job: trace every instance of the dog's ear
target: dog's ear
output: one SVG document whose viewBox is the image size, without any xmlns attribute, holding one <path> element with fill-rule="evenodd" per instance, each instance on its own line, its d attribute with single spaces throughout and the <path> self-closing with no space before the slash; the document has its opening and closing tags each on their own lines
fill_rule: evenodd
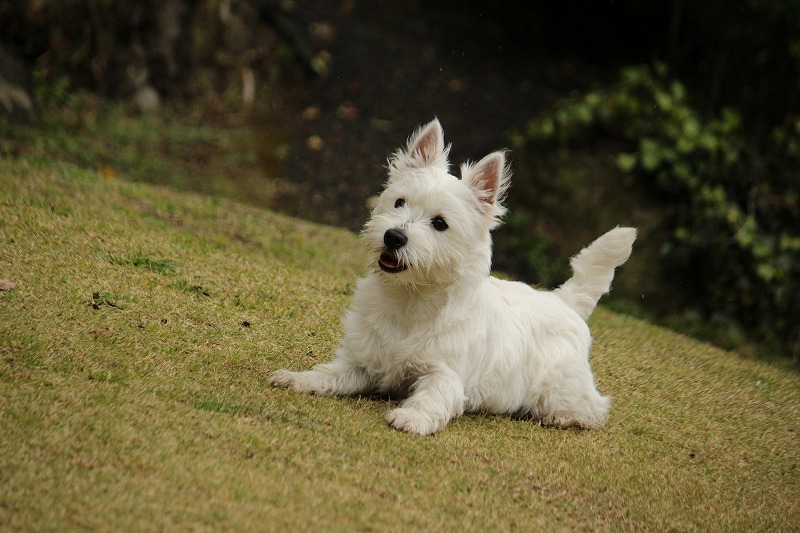
<svg viewBox="0 0 800 533">
<path fill-rule="evenodd" d="M 445 146 L 442 127 L 437 118 L 413 132 L 408 141 L 406 151 L 398 150 L 389 160 L 390 170 L 401 171 L 418 168 L 439 167 L 447 171 L 449 146 Z"/>
<path fill-rule="evenodd" d="M 499 205 L 503 198 L 510 180 L 510 174 L 507 168 L 504 152 L 498 151 L 488 155 L 475 164 L 466 164 L 461 167 L 462 180 L 473 190 L 480 201 L 491 206 Z"/>
<path fill-rule="evenodd" d="M 444 143 L 443 130 L 438 119 L 434 119 L 414 133 L 408 142 L 407 154 L 416 161 L 422 163 L 422 166 L 429 166 L 436 163 L 440 160 L 445 151 Z"/>
</svg>

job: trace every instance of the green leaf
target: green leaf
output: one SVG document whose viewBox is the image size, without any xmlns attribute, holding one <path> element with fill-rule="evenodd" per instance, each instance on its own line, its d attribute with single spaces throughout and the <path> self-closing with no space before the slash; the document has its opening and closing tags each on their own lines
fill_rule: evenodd
<svg viewBox="0 0 800 533">
<path fill-rule="evenodd" d="M 765 281 L 769 282 L 773 280 L 776 276 L 776 271 L 774 267 L 770 264 L 766 263 L 762 263 L 757 266 L 757 273 L 759 277 Z"/>
<path fill-rule="evenodd" d="M 632 172 L 636 165 L 638 159 L 636 154 L 628 153 L 620 153 L 617 158 L 617 165 L 623 172 L 628 173 Z"/>
<path fill-rule="evenodd" d="M 640 148 L 641 163 L 644 169 L 649 172 L 652 172 L 656 170 L 661 162 L 661 156 L 660 145 L 652 139 L 641 139 Z"/>
</svg>

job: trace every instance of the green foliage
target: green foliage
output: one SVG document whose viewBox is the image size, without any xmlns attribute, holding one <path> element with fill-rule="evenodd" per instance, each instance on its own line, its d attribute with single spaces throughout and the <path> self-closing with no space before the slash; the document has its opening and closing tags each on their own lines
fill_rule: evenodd
<svg viewBox="0 0 800 533">
<path fill-rule="evenodd" d="M 175 99 L 212 98 L 219 103 L 227 94 L 241 94 L 239 68 L 245 65 L 266 78 L 283 79 L 299 71 L 291 54 L 285 59 L 279 55 L 274 33 L 258 14 L 255 5 L 251 1 L 188 0 L 161 2 L 144 1 L 128 2 L 105 0 L 0 0 L 0 44 L 19 52 L 34 73 L 38 105 L 46 105 L 67 98 L 69 90 L 84 89 L 106 96 L 128 98 L 147 85 L 164 97 Z"/>
<path fill-rule="evenodd" d="M 142 60 L 143 54 L 137 33 L 152 17 L 147 5 L 137 2 L 110 2 L 106 0 L 44 0 L 33 2 L 18 0 L 6 0 L 0 3 L 5 16 L 0 25 L 5 41 L 14 45 L 36 61 L 38 87 L 47 86 L 36 91 L 48 102 L 64 98 L 71 86 L 87 86 L 105 93 L 121 89 L 127 81 L 118 68 L 132 56 Z M 132 44 L 139 45 L 137 50 Z"/>
<path fill-rule="evenodd" d="M 794 358 L 800 357 L 800 306 L 796 300 L 800 290 L 800 116 L 791 117 L 772 131 L 766 143 L 748 137 L 737 110 L 723 109 L 717 116 L 703 117 L 690 104 L 684 84 L 668 78 L 665 65 L 628 67 L 611 89 L 591 92 L 578 100 L 563 100 L 550 114 L 530 123 L 525 137 L 519 141 L 531 149 L 573 149 L 597 138 L 612 138 L 624 148 L 615 156 L 619 170 L 644 183 L 663 206 L 669 237 L 660 250 L 667 273 L 688 290 L 692 301 L 701 306 L 705 316 L 725 316 L 738 322 L 762 340 L 779 340 Z"/>
</svg>

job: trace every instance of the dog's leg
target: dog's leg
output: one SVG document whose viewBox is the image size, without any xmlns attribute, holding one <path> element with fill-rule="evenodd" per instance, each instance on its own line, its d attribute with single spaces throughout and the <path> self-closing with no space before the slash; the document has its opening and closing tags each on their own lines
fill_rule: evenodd
<svg viewBox="0 0 800 533">
<path fill-rule="evenodd" d="M 269 385 L 287 388 L 304 393 L 343 396 L 355 395 L 361 393 L 370 392 L 372 388 L 368 373 L 363 367 L 357 366 L 346 360 L 336 359 L 330 363 L 316 365 L 310 371 L 294 372 L 286 370 L 279 370 L 272 373 L 269 378 Z"/>
<path fill-rule="evenodd" d="M 424 375 L 419 378 L 412 388 L 412 393 L 399 407 L 387 413 L 386 418 L 387 422 L 397 429 L 422 435 L 434 433 L 445 426 L 453 418 L 463 414 L 465 399 L 463 385 L 457 374 L 451 368 L 441 365 L 429 369 Z"/>
</svg>

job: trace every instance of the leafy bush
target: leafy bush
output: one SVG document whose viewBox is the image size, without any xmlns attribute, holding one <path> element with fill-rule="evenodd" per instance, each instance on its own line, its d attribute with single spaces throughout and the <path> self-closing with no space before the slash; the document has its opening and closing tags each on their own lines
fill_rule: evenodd
<svg viewBox="0 0 800 533">
<path fill-rule="evenodd" d="M 222 94 L 230 87 L 238 94 L 243 74 L 240 69 L 249 68 L 269 79 L 289 79 L 297 68 L 293 57 L 282 50 L 275 31 L 259 14 L 256 4 L 247 0 L 189 0 L 118 2 L 106 0 L 0 0 L 0 43 L 18 51 L 32 68 L 37 83 L 56 96 L 65 90 L 86 89 L 106 96 L 128 97 L 144 86 L 152 86 L 159 94 L 171 97 L 198 98 Z"/>
<path fill-rule="evenodd" d="M 622 148 L 615 157 L 619 170 L 645 185 L 662 205 L 668 237 L 660 252 L 667 275 L 687 289 L 705 317 L 722 315 L 738 322 L 760 340 L 777 341 L 797 360 L 800 356 L 800 150 L 800 116 L 790 117 L 762 140 L 746 131 L 737 110 L 723 109 L 717 116 L 703 117 L 690 105 L 684 85 L 668 77 L 665 65 L 631 67 L 623 69 L 619 81 L 610 89 L 591 92 L 579 99 L 563 100 L 551 113 L 530 123 L 519 144 L 528 151 L 559 148 L 572 150 L 602 138 L 613 138 Z"/>
</svg>

